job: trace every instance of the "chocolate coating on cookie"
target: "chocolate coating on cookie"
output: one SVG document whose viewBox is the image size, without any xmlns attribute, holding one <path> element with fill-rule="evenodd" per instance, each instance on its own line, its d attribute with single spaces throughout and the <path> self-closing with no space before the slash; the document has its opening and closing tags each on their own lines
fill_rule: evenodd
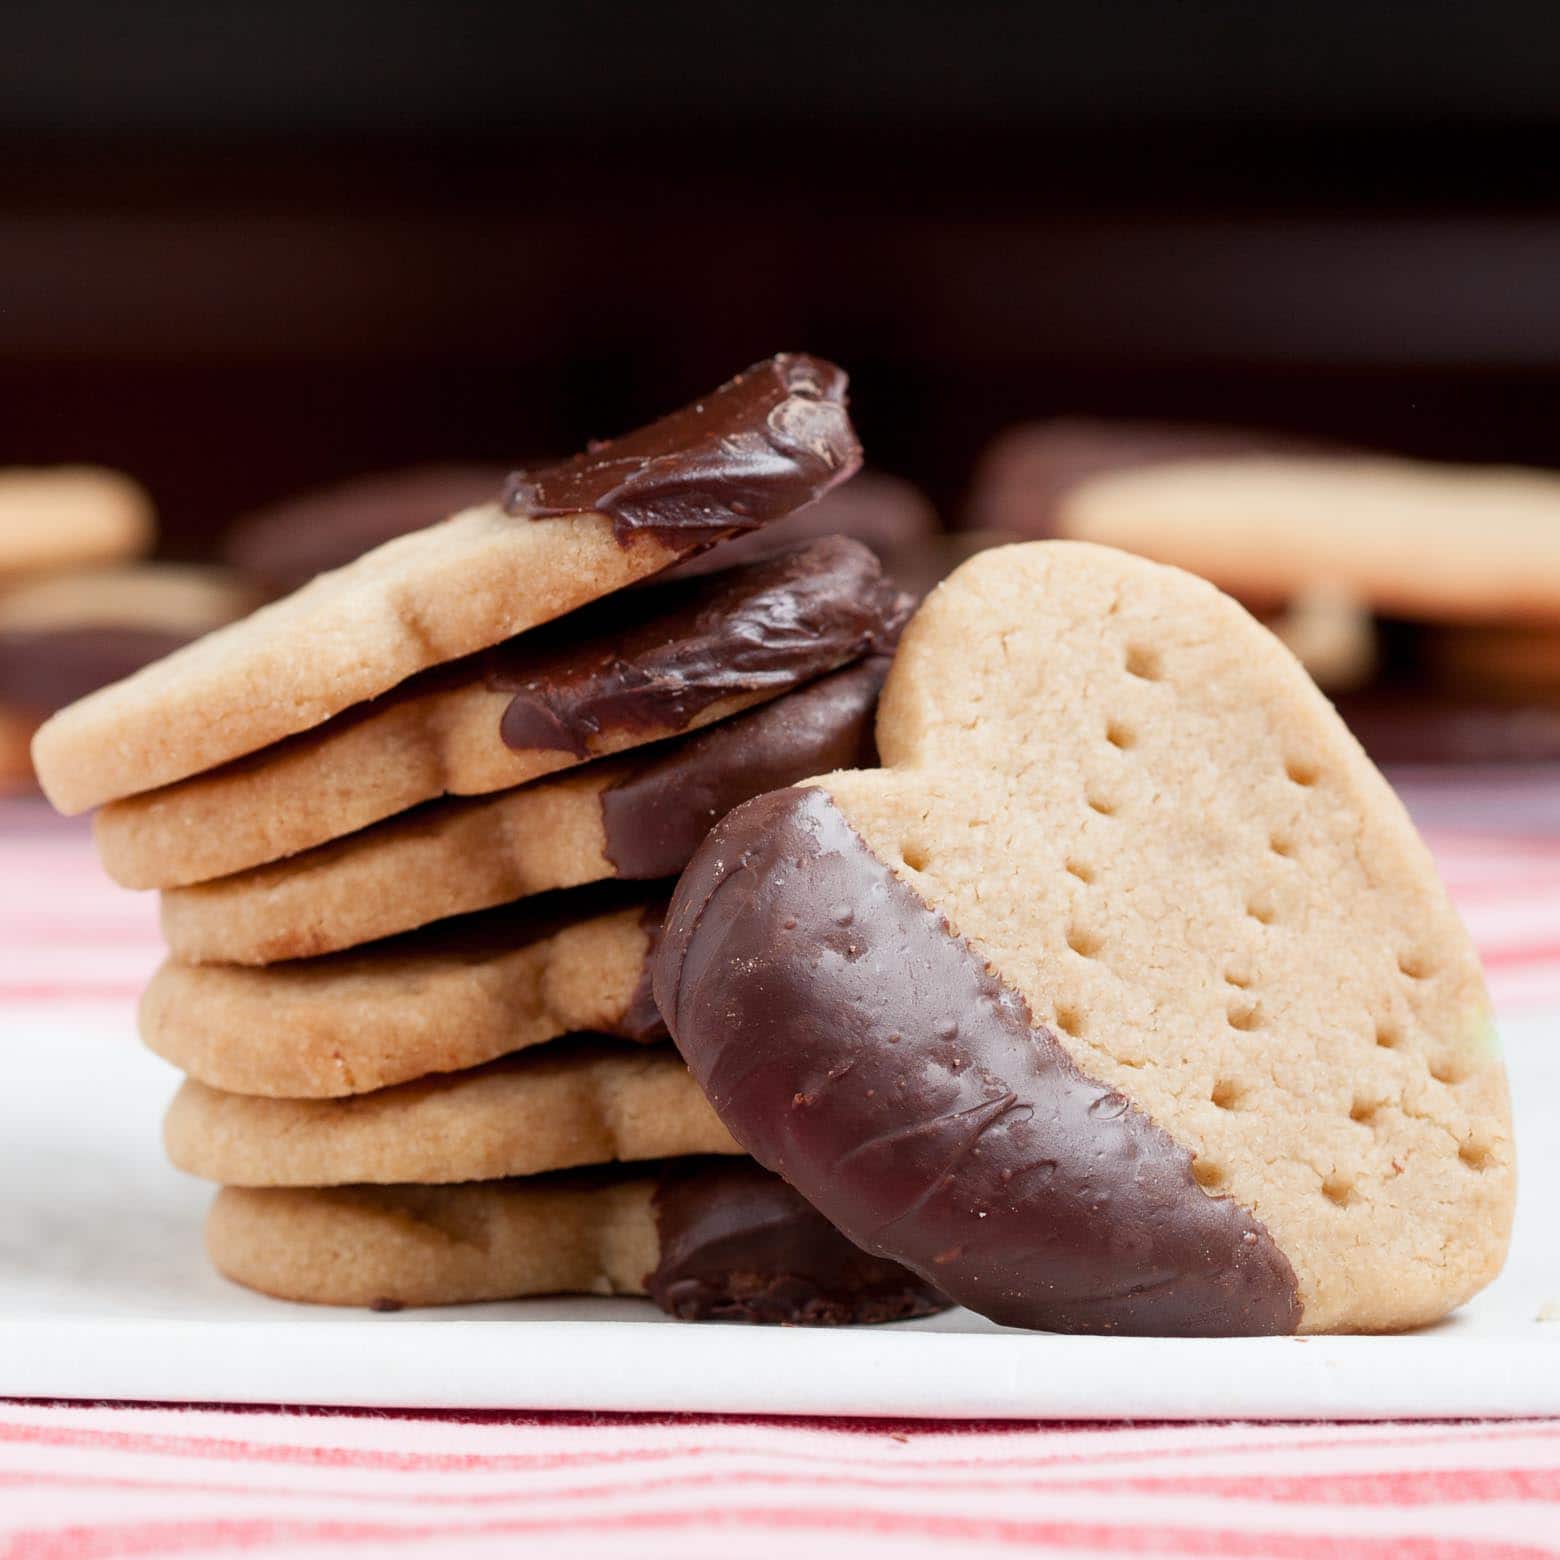
<svg viewBox="0 0 1560 1560">
<path fill-rule="evenodd" d="M 780 354 L 745 371 L 699 401 L 620 438 L 598 442 L 570 460 L 538 470 L 513 472 L 503 494 L 507 512 L 536 519 L 581 512 L 607 514 L 621 543 L 642 532 L 687 551 L 755 529 L 816 499 L 859 469 L 862 454 L 846 410 L 846 374 L 826 361 L 802 354 Z"/>
<path fill-rule="evenodd" d="M 832 770 L 875 764 L 873 729 L 876 702 L 890 663 L 883 657 L 871 657 L 736 719 L 720 723 L 666 748 L 659 757 L 639 765 L 600 795 L 606 854 L 619 877 L 639 880 L 673 876 L 682 869 L 712 827 L 732 809 L 760 793 Z"/>
<path fill-rule="evenodd" d="M 933 1287 L 895 1263 L 870 1254 L 851 1244 L 790 1186 L 751 1162 L 696 1158 L 668 1163 L 659 1177 L 653 1203 L 660 1248 L 659 1266 L 645 1278 L 645 1287 L 659 1308 L 680 1319 L 819 1326 L 879 1323 L 930 1314 L 948 1306 Z"/>
<path fill-rule="evenodd" d="M 0 704 L 47 715 L 98 689 L 118 681 L 188 643 L 192 635 L 149 627 L 86 627 L 26 628 L 0 630 Z"/>
<path fill-rule="evenodd" d="M 731 814 L 694 858 L 675 892 L 656 971 L 656 997 L 684 1057 L 730 1132 L 763 1164 L 783 1175 L 855 1242 L 916 1270 L 952 1298 L 1004 1324 L 1060 1331 L 1175 1335 L 1291 1333 L 1300 1318 L 1294 1271 L 1265 1228 L 1234 1200 L 1207 1195 L 1193 1178 L 1191 1153 L 1120 1094 L 1083 1074 L 1060 1043 L 977 952 L 870 851 L 825 791 L 803 787 L 762 796 Z"/>
<path fill-rule="evenodd" d="M 483 670 L 489 687 L 514 693 L 500 720 L 503 741 L 515 750 L 558 750 L 588 758 L 591 740 L 611 731 L 666 732 L 683 729 L 710 705 L 728 697 L 789 689 L 872 651 L 890 650 L 909 608 L 868 548 L 844 537 L 832 537 L 704 578 L 655 588 L 573 615 L 544 636 L 526 635 L 486 657 Z"/>
</svg>

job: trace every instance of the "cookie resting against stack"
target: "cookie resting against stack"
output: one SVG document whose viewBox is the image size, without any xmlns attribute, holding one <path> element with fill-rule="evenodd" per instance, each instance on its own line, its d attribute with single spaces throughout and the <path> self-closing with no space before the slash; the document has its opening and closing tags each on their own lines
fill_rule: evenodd
<svg viewBox="0 0 1560 1560">
<path fill-rule="evenodd" d="M 48 716 L 102 685 L 116 681 L 186 642 L 245 613 L 255 604 L 255 592 L 232 572 L 216 568 L 137 562 L 154 540 L 153 508 L 142 489 L 120 473 L 89 467 L 0 470 L 0 790 L 31 786 L 34 777 L 28 748 L 33 734 Z"/>
<path fill-rule="evenodd" d="M 1263 614 L 1330 694 L 1366 746 L 1379 761 L 1526 761 L 1560 757 L 1560 473 L 1410 460 L 1270 433 L 1188 424 L 1061 420 L 1009 430 L 990 447 L 976 474 L 968 518 L 974 525 L 1003 527 L 1026 536 L 1087 540 L 1122 548 L 1199 573 Z"/>
<path fill-rule="evenodd" d="M 63 811 L 100 807 L 96 833 L 110 871 L 128 885 L 160 888 L 171 956 L 144 994 L 143 1037 L 188 1074 L 165 1122 L 173 1162 L 222 1185 L 207 1229 L 211 1256 L 230 1277 L 285 1298 L 344 1304 L 437 1304 L 547 1292 L 649 1293 L 676 1315 L 835 1323 L 921 1314 L 943 1303 L 927 1283 L 848 1243 L 781 1182 L 744 1160 L 667 1042 L 648 984 L 668 884 L 722 813 L 746 798 L 832 766 L 872 762 L 871 715 L 906 604 L 864 546 L 828 537 L 734 568 L 629 592 L 674 564 L 792 513 L 852 475 L 860 460 L 839 370 L 812 357 L 777 356 L 682 411 L 558 466 L 513 475 L 501 499 L 400 537 L 59 715 L 39 732 L 34 750 L 44 789 Z"/>
<path fill-rule="evenodd" d="M 1489 1283 L 1504 1261 L 1514 1204 L 1514 1162 L 1508 1092 L 1477 957 L 1402 806 L 1293 656 L 1229 597 L 1183 572 L 1090 544 L 1042 541 L 980 555 L 933 592 L 905 629 L 876 719 L 882 768 L 833 772 L 736 807 L 702 844 L 677 886 L 656 960 L 654 994 L 685 1060 L 733 1138 L 869 1252 L 904 1264 L 955 1300 L 1007 1324 L 1068 1331 L 1203 1335 L 1390 1330 L 1434 1322 Z"/>
</svg>

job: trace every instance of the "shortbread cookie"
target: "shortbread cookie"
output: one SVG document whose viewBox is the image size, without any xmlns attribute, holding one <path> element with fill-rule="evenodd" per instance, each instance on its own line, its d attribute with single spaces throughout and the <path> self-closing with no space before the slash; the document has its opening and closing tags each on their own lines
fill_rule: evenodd
<svg viewBox="0 0 1560 1560">
<path fill-rule="evenodd" d="M 140 1003 L 140 1033 L 150 1049 L 212 1088 L 243 1094 L 295 1099 L 335 1098 L 472 1067 L 576 1031 L 596 1031 L 639 1042 L 663 1040 L 666 1032 L 649 991 L 649 961 L 659 937 L 665 899 L 639 885 L 599 885 L 445 922 L 351 952 L 259 968 L 167 963 L 155 974 Z"/>
<path fill-rule="evenodd" d="M 0 594 L 0 706 L 31 731 L 54 711 L 163 657 L 198 636 L 231 621 L 256 604 L 253 595 L 228 573 L 189 566 L 141 564 L 36 577 Z"/>
<path fill-rule="evenodd" d="M 1284 599 L 1309 586 L 1338 586 L 1379 612 L 1408 618 L 1455 621 L 1560 619 L 1560 475 L 1514 468 L 1453 466 L 1378 457 L 1252 457 L 1188 461 L 1101 475 L 1065 495 L 1057 515 L 1060 535 L 1124 548 L 1196 572 L 1250 602 Z"/>
<path fill-rule="evenodd" d="M 469 464 L 433 464 L 365 475 L 289 497 L 244 516 L 230 526 L 221 544 L 225 559 L 272 594 L 281 595 L 296 590 L 321 573 L 337 569 L 390 540 L 428 526 L 468 508 L 496 501 L 511 468 L 504 466 Z"/>
<path fill-rule="evenodd" d="M 1125 471 L 1155 469 L 1190 460 L 1238 460 L 1253 456 L 1341 455 L 1352 451 L 1289 434 L 1214 424 L 1172 421 L 1065 417 L 1006 429 L 983 452 L 974 474 L 964 525 L 1010 531 L 1026 539 L 1053 539 L 1064 533 L 1062 514 L 1067 499 L 1091 480 Z"/>
<path fill-rule="evenodd" d="M 237 619 L 260 604 L 253 587 L 233 571 L 213 566 L 165 563 L 139 563 L 42 575 L 0 591 L 0 630 L 45 630 L 101 628 L 143 628 L 192 638 Z"/>
<path fill-rule="evenodd" d="M 386 937 L 433 921 L 552 890 L 613 878 L 646 881 L 676 874 L 717 819 L 741 800 L 835 765 L 870 761 L 872 715 L 886 663 L 873 657 L 726 722 L 640 756 L 595 763 L 574 774 L 481 799 L 435 803 L 287 860 L 212 882 L 165 891 L 162 898 L 162 929 L 176 958 L 189 963 L 261 964 L 314 956 Z"/>
<path fill-rule="evenodd" d="M 947 1303 L 917 1277 L 848 1243 L 783 1182 L 741 1159 L 670 1162 L 655 1175 L 583 1174 L 438 1187 L 359 1187 L 330 1189 L 223 1189 L 214 1203 L 207 1227 L 208 1249 L 217 1268 L 234 1280 L 282 1299 L 383 1309 L 506 1299 L 539 1294 L 648 1295 L 679 1319 L 817 1325 L 885 1322 L 936 1312 Z"/>
<path fill-rule="evenodd" d="M 556 467 L 511 478 L 504 499 L 400 538 L 54 717 L 34 739 L 34 761 L 46 793 L 60 811 L 76 812 L 200 773 L 315 726 L 431 666 L 474 653 L 650 575 L 683 557 L 786 514 L 853 474 L 861 455 L 844 406 L 845 375 L 831 365 L 803 356 L 779 356 L 746 372 L 689 408 Z"/>
<path fill-rule="evenodd" d="M 130 478 L 118 472 L 90 466 L 63 466 L 50 468 L 0 470 L 0 583 L 34 572 L 111 563 L 136 556 L 150 548 L 154 531 L 152 507 L 145 492 Z"/>
<path fill-rule="evenodd" d="M 738 808 L 701 848 L 678 886 L 657 963 L 655 996 L 680 1048 L 734 1137 L 856 1240 L 931 1277 L 952 1297 L 1006 1323 L 1073 1331 L 1218 1334 L 1403 1328 L 1437 1319 L 1490 1281 L 1504 1260 L 1514 1195 L 1508 1095 L 1477 958 L 1402 807 L 1291 656 L 1230 599 L 1190 576 L 1102 548 L 1044 542 L 982 554 L 934 592 L 908 626 L 882 701 L 877 737 L 886 769 L 831 775 Z"/>
<path fill-rule="evenodd" d="M 180 1089 L 165 1119 L 164 1142 L 174 1166 L 205 1179 L 240 1186 L 331 1186 L 358 1183 L 444 1184 L 523 1176 L 593 1164 L 740 1152 L 709 1106 L 675 1050 L 577 1037 L 467 1071 L 426 1078 L 345 1099 L 274 1099 L 224 1092 L 188 1079 Z"/>
<path fill-rule="evenodd" d="M 698 580 L 615 597 L 469 660 L 422 674 L 384 698 L 345 713 L 318 728 L 214 771 L 104 807 L 94 822 L 98 849 L 111 876 L 128 888 L 175 887 L 225 876 L 333 840 L 443 794 L 470 795 L 506 789 L 582 762 L 707 725 L 892 644 L 908 607 L 868 548 L 843 538 L 831 538 Z"/>
</svg>

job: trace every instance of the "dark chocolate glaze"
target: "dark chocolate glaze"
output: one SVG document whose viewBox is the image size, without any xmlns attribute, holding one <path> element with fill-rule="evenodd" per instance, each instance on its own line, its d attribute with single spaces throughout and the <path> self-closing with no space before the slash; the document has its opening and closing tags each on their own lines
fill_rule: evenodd
<svg viewBox="0 0 1560 1560">
<path fill-rule="evenodd" d="M 584 759 L 603 732 L 671 733 L 683 730 L 712 703 L 746 693 L 780 693 L 867 654 L 891 648 L 910 606 L 887 580 L 870 549 L 843 537 L 831 537 L 710 576 L 613 598 L 550 626 L 542 639 L 527 634 L 487 654 L 483 672 L 489 687 L 514 693 L 501 719 L 502 740 L 515 750 L 562 750 Z"/>
<path fill-rule="evenodd" d="M 221 547 L 227 560 L 278 595 L 297 589 L 316 575 L 344 565 L 386 541 L 437 522 L 471 506 L 497 500 L 509 471 L 508 467 L 452 464 L 422 466 L 363 476 L 288 498 L 234 522 Z"/>
<path fill-rule="evenodd" d="M 931 1314 L 949 1304 L 932 1287 L 897 1264 L 867 1253 L 850 1243 L 786 1183 L 747 1160 L 708 1158 L 668 1162 L 660 1174 L 653 1202 L 661 1253 L 657 1269 L 645 1277 L 645 1287 L 659 1308 L 680 1319 L 819 1326 L 877 1323 Z"/>
<path fill-rule="evenodd" d="M 44 716 L 129 675 L 187 643 L 194 636 L 147 628 L 117 627 L 60 627 L 0 630 L 0 704 Z"/>
<path fill-rule="evenodd" d="M 888 664 L 885 657 L 871 657 L 736 718 L 707 727 L 639 763 L 600 795 L 607 856 L 620 878 L 643 880 L 678 874 L 710 830 L 733 807 L 761 793 L 830 771 L 876 763 L 872 719 Z"/>
<path fill-rule="evenodd" d="M 503 505 L 510 513 L 536 519 L 585 511 L 608 515 L 620 543 L 644 532 L 683 552 L 692 552 L 721 539 L 751 531 L 820 497 L 860 468 L 861 450 L 846 410 L 846 374 L 827 361 L 801 354 L 781 354 L 749 368 L 701 400 L 622 437 L 592 444 L 585 452 L 555 466 L 512 473 L 504 491 Z"/>
<path fill-rule="evenodd" d="M 782 1174 L 857 1244 L 904 1263 L 954 1299 L 1004 1324 L 1061 1331 L 1163 1335 L 1231 1335 L 1293 1332 L 1301 1315 L 1292 1268 L 1265 1228 L 1232 1199 L 1207 1195 L 1193 1179 L 1191 1153 L 1120 1094 L 1084 1075 L 1028 1006 L 946 922 L 872 854 L 825 791 L 806 787 L 764 795 L 734 812 L 696 854 L 675 892 L 655 976 L 656 997 L 686 1061 L 729 1130 L 759 1162 Z"/>
<path fill-rule="evenodd" d="M 641 916 L 641 925 L 648 937 L 643 967 L 634 990 L 614 1032 L 624 1038 L 644 1042 L 666 1038 L 668 1031 L 653 996 L 653 977 L 655 961 L 659 951 L 667 907 L 667 898 L 658 896 L 652 903 L 646 905 Z"/>
</svg>

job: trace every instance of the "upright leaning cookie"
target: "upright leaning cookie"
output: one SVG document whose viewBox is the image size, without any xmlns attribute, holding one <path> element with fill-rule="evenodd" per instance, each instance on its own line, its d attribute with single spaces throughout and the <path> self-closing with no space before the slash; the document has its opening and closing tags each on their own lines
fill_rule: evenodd
<svg viewBox="0 0 1560 1560">
<path fill-rule="evenodd" d="M 1389 1329 L 1433 1321 L 1491 1280 L 1506 1249 L 1515 1189 L 1508 1098 L 1477 958 L 1402 807 L 1291 656 L 1228 597 L 1180 572 L 1090 545 L 1042 542 L 980 555 L 931 596 L 908 627 L 879 709 L 880 771 L 840 772 L 738 807 L 697 851 L 675 894 L 656 971 L 656 998 L 685 1057 L 734 1137 L 867 1249 L 894 1256 L 964 1303 L 1006 1323 L 1063 1330 L 1195 1334 Z"/>
</svg>

